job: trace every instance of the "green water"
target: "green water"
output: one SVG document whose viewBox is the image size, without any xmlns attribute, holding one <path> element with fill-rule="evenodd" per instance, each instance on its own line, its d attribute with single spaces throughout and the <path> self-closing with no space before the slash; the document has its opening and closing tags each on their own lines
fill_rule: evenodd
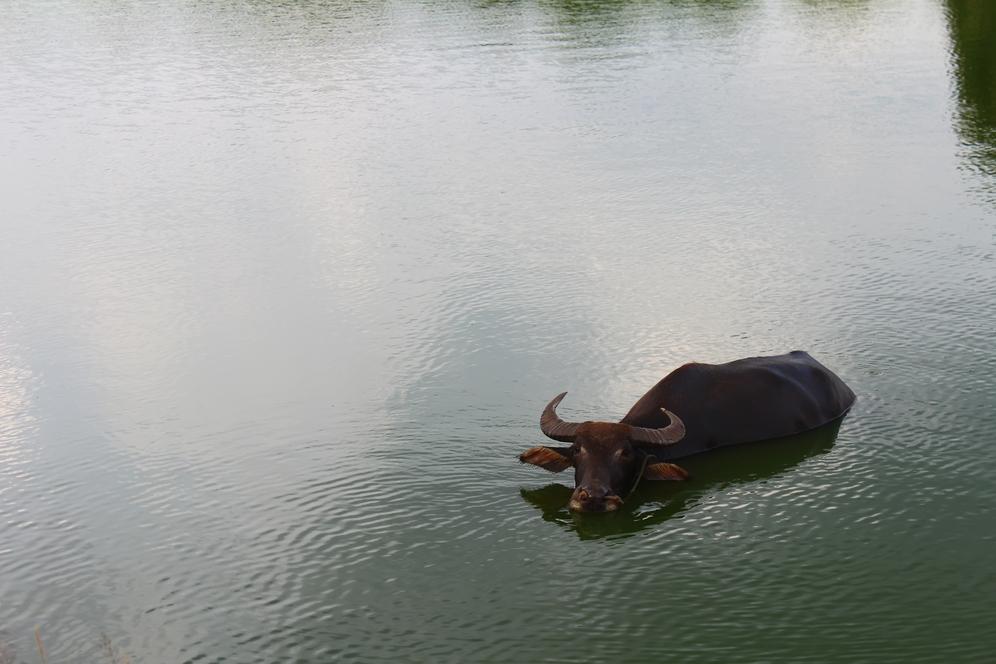
<svg viewBox="0 0 996 664">
<path fill-rule="evenodd" d="M 996 411 L 996 5 L 956 0 L 545 2 L 11 1 L 0 23 L 0 655 L 36 663 L 37 626 L 52 663 L 102 661 L 101 634 L 135 662 L 985 662 L 996 650 Z M 686 361 L 716 361 L 806 348 L 853 387 L 859 401 L 839 428 L 686 460 L 692 481 L 641 486 L 619 514 L 576 516 L 565 509 L 571 479 L 517 463 L 516 454 L 543 441 L 537 423 L 543 404 L 566 389 L 565 419 L 618 418 L 659 378 Z"/>
</svg>

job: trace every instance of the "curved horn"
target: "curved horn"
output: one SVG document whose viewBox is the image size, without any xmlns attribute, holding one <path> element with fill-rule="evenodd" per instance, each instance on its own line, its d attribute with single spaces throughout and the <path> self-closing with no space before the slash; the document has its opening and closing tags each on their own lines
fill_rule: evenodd
<svg viewBox="0 0 996 664">
<path fill-rule="evenodd" d="M 661 408 L 662 412 L 668 416 L 670 422 L 666 427 L 656 429 L 639 427 L 631 427 L 630 439 L 634 442 L 656 445 L 668 446 L 678 443 L 685 435 L 685 426 L 679 417 L 667 409 Z"/>
<path fill-rule="evenodd" d="M 575 435 L 580 424 L 574 423 L 566 422 L 559 417 L 556 412 L 556 408 L 568 392 L 564 392 L 553 399 L 545 408 L 540 419 L 540 424 L 543 434 L 555 440 L 563 442 L 573 442 Z"/>
</svg>

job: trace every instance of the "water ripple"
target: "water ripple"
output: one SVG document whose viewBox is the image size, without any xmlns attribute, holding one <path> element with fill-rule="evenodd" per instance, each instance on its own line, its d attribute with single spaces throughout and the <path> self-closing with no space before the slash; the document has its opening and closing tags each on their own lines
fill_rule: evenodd
<svg viewBox="0 0 996 664">
<path fill-rule="evenodd" d="M 991 650 L 992 453 L 996 253 L 982 96 L 972 74 L 977 55 L 956 1 L 948 15 L 932 4 L 681 3 L 201 3 L 88 6 L 14 1 L 0 30 L 3 212 L 0 277 L 0 646 L 30 660 L 39 625 L 52 662 L 98 660 L 102 633 L 134 661 L 785 661 L 984 661 Z M 851 383 L 860 399 L 840 429 L 688 460 L 692 482 L 641 487 L 625 511 L 608 517 L 577 516 L 565 509 L 571 480 L 516 463 L 516 454 L 541 440 L 535 423 L 543 403 L 566 388 L 565 416 L 617 418 L 659 377 L 687 360 L 719 361 L 805 347 Z"/>
</svg>

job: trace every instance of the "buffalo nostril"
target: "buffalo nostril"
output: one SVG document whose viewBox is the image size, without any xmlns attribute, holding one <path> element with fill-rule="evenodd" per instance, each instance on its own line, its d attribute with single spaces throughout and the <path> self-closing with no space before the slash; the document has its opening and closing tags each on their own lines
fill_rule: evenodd
<svg viewBox="0 0 996 664">
<path fill-rule="evenodd" d="M 584 501 L 588 500 L 590 496 L 588 492 L 586 490 L 582 489 L 578 492 L 578 498 L 579 500 Z"/>
</svg>

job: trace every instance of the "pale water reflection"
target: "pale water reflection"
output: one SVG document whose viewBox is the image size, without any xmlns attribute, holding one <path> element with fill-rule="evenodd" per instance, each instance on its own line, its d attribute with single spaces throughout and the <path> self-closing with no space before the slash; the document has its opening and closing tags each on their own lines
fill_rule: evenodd
<svg viewBox="0 0 996 664">
<path fill-rule="evenodd" d="M 992 16 L 981 4 L 951 0 L 550 2 L 97 2 L 12 0 L 0 22 L 0 589 L 0 637 L 24 662 L 34 659 L 34 628 L 41 626 L 52 663 L 97 660 L 101 632 L 137 662 L 513 661 L 854 662 L 985 661 L 992 653 L 996 413 L 996 211 L 993 206 Z M 564 417 L 617 419 L 649 386 L 686 361 L 717 362 L 804 347 L 845 379 L 860 398 L 835 438 L 696 460 L 690 485 L 643 488 L 631 511 L 603 521 L 576 521 L 555 504 L 563 492 L 515 456 L 541 439 L 536 419 L 552 395 L 571 390 Z"/>
</svg>

